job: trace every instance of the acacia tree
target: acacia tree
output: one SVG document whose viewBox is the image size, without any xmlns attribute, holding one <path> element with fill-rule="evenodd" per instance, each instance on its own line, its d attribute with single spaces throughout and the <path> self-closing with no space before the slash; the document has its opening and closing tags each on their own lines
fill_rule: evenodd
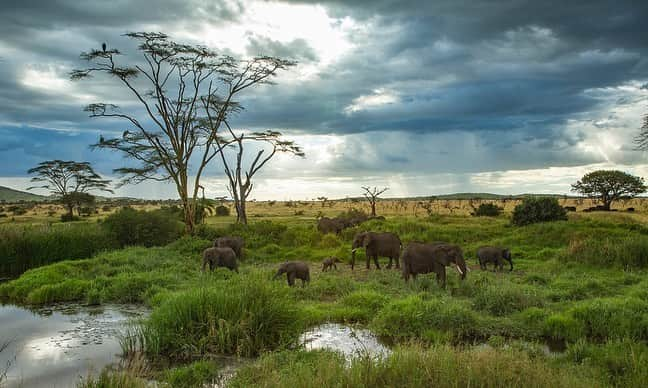
<svg viewBox="0 0 648 388">
<path fill-rule="evenodd" d="M 35 176 L 30 179 L 33 182 L 45 183 L 39 186 L 34 186 L 27 188 L 29 190 L 37 188 L 47 189 L 52 194 L 60 198 L 61 202 L 67 207 L 69 219 L 73 218 L 73 211 L 74 207 L 81 198 L 88 198 L 88 191 L 97 190 L 113 193 L 113 191 L 109 188 L 110 180 L 103 179 L 100 175 L 96 173 L 88 162 L 82 162 L 55 160 L 42 161 L 35 167 L 29 170 L 28 173 Z"/>
<path fill-rule="evenodd" d="M 374 217 L 376 216 L 376 203 L 379 198 L 379 196 L 390 188 L 386 187 L 380 190 L 375 187 L 372 189 L 368 187 L 361 187 L 365 192 L 363 193 L 364 197 L 368 200 L 371 206 L 371 216 Z"/>
<path fill-rule="evenodd" d="M 229 124 L 224 122 L 229 133 L 229 138 L 218 137 L 216 146 L 223 150 L 220 154 L 224 169 L 229 181 L 228 189 L 233 200 L 237 214 L 237 222 L 247 224 L 246 201 L 253 188 L 252 177 L 278 153 L 286 153 L 301 157 L 306 156 L 301 148 L 292 141 L 282 139 L 282 134 L 277 131 L 270 131 L 235 134 Z M 260 143 L 263 148 L 257 151 L 255 156 L 246 168 L 244 164 L 244 146 L 251 143 Z M 226 150 L 233 150 L 236 158 L 233 165 L 226 156 Z M 228 148 L 224 148 L 223 144 L 228 144 Z"/>
<path fill-rule="evenodd" d="M 267 83 L 279 71 L 296 64 L 292 61 L 266 56 L 242 60 L 218 53 L 203 46 L 175 43 L 166 34 L 137 32 L 125 34 L 139 43 L 138 50 L 143 60 L 129 64 L 120 64 L 121 53 L 115 49 L 96 49 L 81 54 L 81 58 L 90 63 L 87 68 L 75 70 L 70 74 L 72 79 L 85 79 L 98 72 L 112 77 L 139 103 L 144 113 L 136 112 L 126 113 L 113 104 L 97 103 L 85 107 L 92 117 L 104 117 L 122 119 L 130 127 L 120 136 L 109 139 L 100 138 L 92 147 L 120 152 L 133 161 L 135 165 L 114 169 L 123 178 L 120 184 L 139 183 L 147 180 L 172 181 L 175 185 L 182 205 L 186 232 L 193 233 L 201 178 L 206 167 L 227 143 L 216 144 L 219 129 L 228 116 L 243 109 L 235 98 L 240 92 L 252 86 Z"/>
<path fill-rule="evenodd" d="M 572 185 L 572 191 L 577 192 L 588 197 L 597 197 L 603 204 L 604 210 L 609 210 L 613 201 L 621 199 L 629 199 L 639 194 L 646 192 L 647 188 L 644 183 L 644 179 L 640 177 L 634 176 L 621 171 L 613 170 L 598 170 L 584 175 L 583 178 Z"/>
</svg>

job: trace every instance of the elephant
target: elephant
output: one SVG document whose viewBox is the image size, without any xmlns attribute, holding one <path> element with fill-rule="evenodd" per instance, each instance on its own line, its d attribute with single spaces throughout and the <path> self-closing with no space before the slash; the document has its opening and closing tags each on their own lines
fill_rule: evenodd
<svg viewBox="0 0 648 388">
<path fill-rule="evenodd" d="M 366 257 L 366 268 L 370 269 L 370 262 L 372 258 L 377 269 L 381 269 L 377 258 L 380 256 L 390 258 L 387 268 L 391 268 L 393 259 L 396 263 L 396 268 L 400 268 L 399 258 L 402 244 L 398 236 L 392 233 L 386 232 L 363 232 L 356 235 L 352 244 L 352 255 L 351 266 L 354 270 L 355 260 L 355 253 L 357 249 L 364 248 Z"/>
<path fill-rule="evenodd" d="M 228 247 L 234 250 L 236 257 L 240 260 L 242 256 L 244 244 L 244 239 L 240 237 L 232 236 L 234 237 L 225 236 L 227 237 L 220 237 L 215 240 L 213 246 L 223 248 Z"/>
<path fill-rule="evenodd" d="M 336 263 L 340 263 L 342 262 L 339 258 L 335 257 L 331 257 L 327 258 L 323 261 L 322 272 L 326 272 L 328 270 L 332 268 L 338 269 L 336 265 Z"/>
<path fill-rule="evenodd" d="M 274 280 L 280 276 L 285 273 L 287 274 L 287 281 L 289 286 L 294 286 L 295 280 L 296 278 L 302 280 L 302 288 L 308 282 L 310 282 L 310 278 L 309 267 L 307 263 L 300 261 L 293 261 L 289 262 L 286 262 L 280 265 L 278 270 L 273 279 Z"/>
<path fill-rule="evenodd" d="M 498 268 L 501 272 L 503 269 L 504 260 L 508 261 L 510 265 L 510 271 L 512 271 L 513 267 L 510 250 L 508 248 L 504 248 L 488 246 L 484 246 L 477 249 L 477 256 L 481 269 L 486 270 L 487 268 L 487 263 L 493 263 L 496 269 Z"/>
<path fill-rule="evenodd" d="M 337 234 L 345 228 L 344 223 L 340 220 L 336 218 L 331 219 L 327 217 L 321 217 L 317 224 L 317 228 L 320 233 L 325 234 L 329 233 L 333 233 Z"/>
<path fill-rule="evenodd" d="M 202 271 L 204 272 L 208 263 L 211 272 L 216 267 L 224 267 L 234 271 L 238 273 L 238 265 L 236 257 L 234 250 L 228 247 L 223 248 L 217 247 L 211 247 L 203 250 L 203 258 Z"/>
<path fill-rule="evenodd" d="M 402 271 L 403 278 L 407 282 L 411 276 L 415 279 L 418 274 L 423 274 L 432 272 L 436 273 L 437 280 L 444 289 L 446 285 L 446 266 L 453 264 L 459 273 L 462 281 L 466 278 L 467 269 L 462 250 L 458 245 L 442 243 L 438 244 L 430 244 L 418 242 L 411 242 L 405 247 L 401 258 L 403 262 Z"/>
</svg>

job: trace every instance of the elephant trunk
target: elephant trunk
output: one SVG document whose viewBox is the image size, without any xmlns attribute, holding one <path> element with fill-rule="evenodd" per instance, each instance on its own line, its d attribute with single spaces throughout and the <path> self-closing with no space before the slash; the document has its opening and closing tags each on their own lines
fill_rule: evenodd
<svg viewBox="0 0 648 388">
<path fill-rule="evenodd" d="M 513 260 L 509 259 L 508 260 L 510 264 L 510 270 L 508 271 L 512 272 L 513 270 L 513 266 L 512 261 Z"/>
<path fill-rule="evenodd" d="M 355 256 L 357 248 L 353 248 L 351 252 L 351 268 L 353 271 L 354 267 L 355 261 Z"/>
<path fill-rule="evenodd" d="M 466 275 L 468 271 L 466 266 L 465 261 L 462 260 L 457 263 L 455 263 L 456 268 L 459 273 L 462 280 L 465 279 Z"/>
<path fill-rule="evenodd" d="M 280 271 L 278 272 L 274 275 L 272 279 L 275 280 L 282 274 Z"/>
</svg>

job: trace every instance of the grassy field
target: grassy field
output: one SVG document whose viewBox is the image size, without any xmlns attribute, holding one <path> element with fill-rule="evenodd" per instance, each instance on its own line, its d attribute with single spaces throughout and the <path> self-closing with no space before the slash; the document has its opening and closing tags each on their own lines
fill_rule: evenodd
<svg viewBox="0 0 648 388">
<path fill-rule="evenodd" d="M 419 213 L 417 217 L 405 210 L 398 217 L 386 210 L 395 204 L 383 204 L 387 221 L 370 221 L 336 235 L 321 235 L 315 231 L 313 216 L 320 211 L 330 215 L 348 208 L 341 206 L 303 205 L 304 214 L 294 215 L 303 208 L 278 203 L 250 209 L 255 216 L 248 227 L 232 225 L 229 217 L 211 217 L 196 238 L 185 237 L 164 247 L 133 247 L 100 253 L 94 258 L 62 262 L 30 270 L 16 280 L 0 285 L 0 297 L 17 304 L 47 304 L 62 301 L 77 301 L 93 304 L 112 302 L 143 303 L 153 308 L 152 314 L 124 342 L 125 353 L 143 354 L 148 362 L 181 364 L 177 372 L 148 371 L 160 380 L 173 379 L 181 387 L 183 377 L 195 379 L 217 366 L 203 364 L 216 354 L 252 357 L 256 360 L 241 369 L 230 383 L 234 387 L 255 386 L 385 386 L 644 386 L 648 378 L 648 232 L 642 213 L 571 213 L 569 220 L 512 228 L 506 216 L 494 218 Z M 440 289 L 432 276 L 420 277 L 416 282 L 404 283 L 397 270 L 366 270 L 362 264 L 353 271 L 343 263 L 339 271 L 321 272 L 320 260 L 332 254 L 349 260 L 352 236 L 360 230 L 393 231 L 403 240 L 446 241 L 462 245 L 471 271 L 462 283 L 456 273 L 450 273 L 446 290 Z M 395 352 L 384 361 L 363 357 L 347 365 L 339 355 L 324 351 L 309 352 L 293 348 L 301 331 L 323 322 L 340 322 L 366 327 L 395 346 Z M 200 273 L 200 253 L 217 235 L 238 234 L 247 240 L 240 275 L 222 269 L 206 274 Z M 475 258 L 476 247 L 489 244 L 507 246 L 512 249 L 515 271 L 500 273 L 480 270 Z M 296 258 L 311 262 L 311 285 L 289 289 L 284 280 L 271 281 L 278 262 Z M 106 374 L 87 381 L 87 386 L 119 386 L 118 380 L 134 387 L 136 376 Z M 546 345 L 565 348 L 561 353 L 548 353 Z"/>
</svg>

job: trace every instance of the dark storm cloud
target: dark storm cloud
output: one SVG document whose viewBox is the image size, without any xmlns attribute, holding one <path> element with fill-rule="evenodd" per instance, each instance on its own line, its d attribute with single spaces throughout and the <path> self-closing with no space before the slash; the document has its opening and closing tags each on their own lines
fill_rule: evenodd
<svg viewBox="0 0 648 388">
<path fill-rule="evenodd" d="M 357 174 L 360 170 L 393 172 L 431 168 L 438 172 L 469 172 L 578 165 L 603 161 L 599 155 L 584 154 L 577 146 L 590 134 L 566 129 L 571 120 L 584 120 L 606 107 L 600 97 L 587 91 L 617 87 L 633 80 L 648 84 L 647 2 L 635 1 L 384 1 L 289 1 L 302 4 L 320 3 L 339 26 L 345 17 L 352 18 L 356 27 L 346 38 L 354 45 L 349 51 L 304 80 L 281 81 L 275 86 L 259 88 L 241 97 L 246 108 L 233 123 L 238 127 L 282 129 L 294 134 L 326 134 L 351 135 L 340 158 L 322 174 Z M 126 52 L 134 52 L 134 45 L 120 34 L 131 30 L 196 31 L 203 25 L 237 25 L 245 22 L 242 13 L 249 4 L 241 1 L 51 1 L 4 1 L 0 18 L 0 160 L 19 159 L 22 154 L 30 163 L 51 153 L 29 139 L 43 139 L 61 144 L 60 150 L 77 156 L 82 142 L 92 143 L 100 133 L 123 131 L 121 123 L 90 120 L 82 110 L 88 95 L 135 110 L 129 97 L 108 80 L 39 88 L 25 82 L 25 70 L 65 77 L 71 69 L 79 66 L 78 53 L 105 42 Z M 302 66 L 317 65 L 324 55 L 306 39 L 283 40 L 246 30 L 246 42 L 232 42 L 249 55 L 266 54 L 298 59 Z M 47 133 L 46 129 L 75 129 L 81 133 L 77 136 Z M 116 158 L 82 154 L 108 167 Z M 19 175 L 18 167 L 1 167 L 0 174 Z M 605 130 L 616 117 L 591 124 Z M 620 94 L 616 105 L 638 103 Z M 400 140 L 417 150 L 411 154 L 397 145 Z M 459 144 L 469 138 L 476 142 L 470 146 Z M 360 155 L 374 152 L 376 157 L 364 159 Z M 380 138 L 399 133 L 387 143 Z M 462 148 L 460 159 L 451 147 Z M 637 161 L 635 155 L 623 161 Z"/>
</svg>

